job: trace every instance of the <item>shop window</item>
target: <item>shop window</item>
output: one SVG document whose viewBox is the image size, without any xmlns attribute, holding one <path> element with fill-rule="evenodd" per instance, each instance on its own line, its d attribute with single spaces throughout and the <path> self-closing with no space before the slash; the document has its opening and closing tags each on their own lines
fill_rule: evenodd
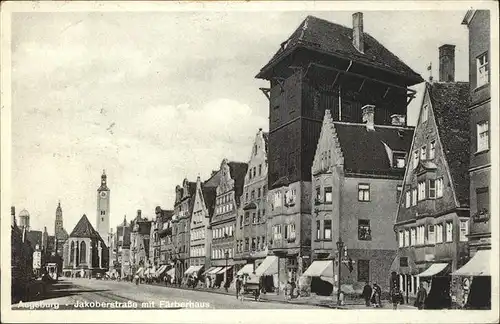
<svg viewBox="0 0 500 324">
<path fill-rule="evenodd" d="M 358 184 L 358 201 L 370 201 L 370 185 L 368 184 Z"/>
<path fill-rule="evenodd" d="M 358 262 L 358 267 L 357 272 L 358 278 L 358 282 L 369 282 L 369 272 L 370 274 L 369 260 L 357 260 Z"/>
<path fill-rule="evenodd" d="M 370 220 L 365 220 L 361 219 L 359 220 L 358 221 L 358 240 L 369 241 L 372 239 L 371 232 L 370 224 Z"/>
</svg>

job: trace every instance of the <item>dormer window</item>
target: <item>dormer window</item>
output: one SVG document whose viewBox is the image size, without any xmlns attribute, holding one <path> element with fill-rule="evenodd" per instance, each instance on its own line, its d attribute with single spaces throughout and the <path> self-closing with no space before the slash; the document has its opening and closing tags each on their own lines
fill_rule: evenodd
<svg viewBox="0 0 500 324">
<path fill-rule="evenodd" d="M 394 152 L 393 155 L 393 167 L 398 168 L 404 169 L 406 165 L 406 154 L 401 152 Z"/>
</svg>

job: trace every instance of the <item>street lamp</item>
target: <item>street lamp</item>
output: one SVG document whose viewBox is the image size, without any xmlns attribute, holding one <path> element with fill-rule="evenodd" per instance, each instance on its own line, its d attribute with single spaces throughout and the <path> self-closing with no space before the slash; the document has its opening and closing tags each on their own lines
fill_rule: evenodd
<svg viewBox="0 0 500 324">
<path fill-rule="evenodd" d="M 338 282 L 337 301 L 337 305 L 339 305 L 339 307 L 341 303 L 340 299 L 341 289 L 341 264 L 342 252 L 344 247 L 344 243 L 340 237 L 339 236 L 339 240 L 336 243 L 338 251 L 339 256 L 338 259 Z"/>
</svg>

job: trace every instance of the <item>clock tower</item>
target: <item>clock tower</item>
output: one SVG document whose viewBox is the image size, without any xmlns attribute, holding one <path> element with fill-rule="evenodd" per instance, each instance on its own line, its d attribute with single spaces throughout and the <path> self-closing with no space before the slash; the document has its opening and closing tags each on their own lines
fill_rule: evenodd
<svg viewBox="0 0 500 324">
<path fill-rule="evenodd" d="M 109 224 L 110 214 L 109 216 L 110 208 L 110 190 L 107 186 L 107 177 L 104 169 L 101 178 L 101 182 L 100 186 L 97 190 L 97 207 L 96 224 L 96 228 L 99 234 L 106 244 L 109 245 L 108 238 L 109 228 Z"/>
</svg>

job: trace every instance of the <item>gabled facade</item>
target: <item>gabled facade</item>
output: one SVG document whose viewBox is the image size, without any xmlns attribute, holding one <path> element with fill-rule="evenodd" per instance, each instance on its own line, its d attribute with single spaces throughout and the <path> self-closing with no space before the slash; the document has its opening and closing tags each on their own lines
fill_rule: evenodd
<svg viewBox="0 0 500 324">
<path fill-rule="evenodd" d="M 166 246 L 166 238 L 169 234 L 171 239 L 171 222 L 173 214 L 173 210 L 165 210 L 158 206 L 155 209 L 155 220 L 152 225 L 151 230 L 150 258 L 152 264 L 157 268 L 163 265 L 167 265 L 167 259 L 164 250 Z"/>
<path fill-rule="evenodd" d="M 130 255 L 131 273 L 134 274 L 140 269 L 143 268 L 143 269 L 150 266 L 149 260 L 150 244 L 150 235 L 152 222 L 147 219 L 142 217 L 142 213 L 141 210 L 137 210 L 137 215 L 132 224 L 132 229 L 130 235 Z"/>
<path fill-rule="evenodd" d="M 172 252 L 171 256 L 176 268 L 176 277 L 181 278 L 189 266 L 189 259 L 190 229 L 191 216 L 196 187 L 196 182 L 190 182 L 186 179 L 184 179 L 182 186 L 176 186 L 176 198 L 174 206 L 174 212 L 172 220 Z"/>
<path fill-rule="evenodd" d="M 375 125 L 373 122 L 377 113 L 377 107 L 367 106 L 362 110 L 366 124 L 335 122 L 327 109 L 312 166 L 312 177 L 313 194 L 310 199 L 313 210 L 309 238 L 311 239 L 312 261 L 336 259 L 331 273 L 318 274 L 307 272 L 312 276 L 321 276 L 333 278 L 336 286 L 338 278 L 338 259 L 337 242 L 341 239 L 344 243 L 345 250 L 341 255 L 343 262 L 350 262 L 351 269 L 347 266 L 341 266 L 341 283 L 343 288 L 360 292 L 366 282 L 377 282 L 383 290 L 389 290 L 389 270 L 397 249 L 393 234 L 393 224 L 409 149 L 414 129 L 402 125 L 399 119 L 394 120 L 396 125 Z"/>
<path fill-rule="evenodd" d="M 221 164 L 220 169 L 220 178 L 219 183 L 216 189 L 216 197 L 215 210 L 210 222 L 210 226 L 212 234 L 211 263 L 211 267 L 223 267 L 222 272 L 217 273 L 216 279 L 216 284 L 227 280 L 232 282 L 234 271 L 234 266 L 236 263 L 234 258 L 235 244 L 235 233 L 236 221 L 241 201 L 241 197 L 243 190 L 244 180 L 248 167 L 247 163 L 233 162 L 224 159 Z"/>
<path fill-rule="evenodd" d="M 210 254 L 211 250 L 210 237 L 210 220 L 215 207 L 216 191 L 216 185 L 211 186 L 209 181 L 202 183 L 199 176 L 196 183 L 196 191 L 193 206 L 190 228 L 190 266 L 195 266 L 199 270 L 202 268 L 208 269 L 210 265 Z"/>
<path fill-rule="evenodd" d="M 80 276 L 83 269 L 85 276 L 93 275 L 97 273 L 103 273 L 108 270 L 109 258 L 109 251 L 106 247 L 105 242 L 91 224 L 86 215 L 83 215 L 71 233 L 68 239 L 64 245 L 63 268 L 63 272 L 67 276 Z"/>
<path fill-rule="evenodd" d="M 467 130 L 468 116 L 468 82 L 433 82 L 426 85 L 419 117 L 413 140 L 394 228 L 399 246 L 398 255 L 391 269 L 399 275 L 399 286 L 408 296 L 415 296 L 420 281 L 431 282 L 437 288 L 429 292 L 430 296 L 436 296 L 440 291 L 449 292 L 451 278 L 449 274 L 463 265 L 468 259 L 469 183 L 468 174 L 469 154 L 467 149 L 469 145 L 469 135 Z M 444 305 L 451 300 L 431 297 L 437 305 Z"/>
<path fill-rule="evenodd" d="M 122 278 L 130 274 L 130 242 L 131 224 L 128 223 L 125 215 L 122 223 L 116 227 L 115 245 L 116 247 L 116 257 L 115 268 Z"/>
<path fill-rule="evenodd" d="M 270 248 L 280 259 L 279 270 L 289 274 L 296 273 L 304 267 L 302 256 L 310 254 L 310 228 L 312 208 L 311 203 L 311 169 L 325 111 L 330 109 L 333 121 L 362 123 L 362 107 L 368 104 L 377 106 L 376 125 L 391 125 L 393 115 L 405 115 L 408 102 L 414 98 L 414 92 L 407 87 L 421 82 L 422 78 L 375 39 L 363 31 L 363 13 L 354 13 L 352 29 L 309 15 L 287 40 L 282 43 L 279 50 L 261 70 L 256 77 L 270 81 L 270 87 L 261 89 L 270 101 L 268 193 L 269 227 L 285 225 L 295 226 L 296 238 L 292 243 L 279 238 L 279 231 Z M 283 196 L 289 191 L 293 206 L 283 207 Z M 282 282 L 286 282 L 286 277 L 280 276 Z"/>
<path fill-rule="evenodd" d="M 236 241 L 235 260 L 240 260 L 247 264 L 252 264 L 255 270 L 268 254 L 268 237 L 266 208 L 267 200 L 267 144 L 268 134 L 259 129 L 252 146 L 252 150 L 248 164 L 248 170 L 245 176 L 245 180 L 238 218 L 236 222 L 235 237 Z M 238 265 L 235 270 L 237 272 L 242 266 Z"/>
</svg>

